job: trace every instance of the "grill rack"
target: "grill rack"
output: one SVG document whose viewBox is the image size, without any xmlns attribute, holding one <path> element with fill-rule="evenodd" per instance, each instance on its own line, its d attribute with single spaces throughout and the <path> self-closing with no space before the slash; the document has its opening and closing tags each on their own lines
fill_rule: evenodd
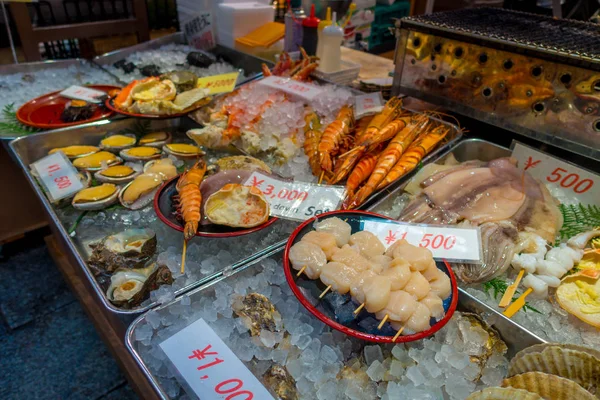
<svg viewBox="0 0 600 400">
<path fill-rule="evenodd" d="M 512 49 L 520 53 L 535 55 L 545 58 L 558 59 L 570 65 L 578 65 L 600 70 L 600 25 L 588 22 L 564 19 L 558 20 L 546 16 L 498 8 L 483 7 L 479 8 L 463 9 L 426 15 L 421 15 L 403 18 L 399 23 L 402 28 L 440 35 L 479 44 L 483 42 L 494 47 L 506 50 Z"/>
</svg>

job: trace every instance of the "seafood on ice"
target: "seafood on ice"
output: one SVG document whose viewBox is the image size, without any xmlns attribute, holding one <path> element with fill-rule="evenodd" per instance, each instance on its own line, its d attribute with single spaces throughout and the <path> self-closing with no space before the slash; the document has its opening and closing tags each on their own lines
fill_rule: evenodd
<svg viewBox="0 0 600 400">
<path fill-rule="evenodd" d="M 445 315 L 444 302 L 451 294 L 452 289 L 450 278 L 438 268 L 429 249 L 413 246 L 404 240 L 398 241 L 387 249 L 373 233 L 366 231 L 360 231 L 352 234 L 350 225 L 336 217 L 331 217 L 317 223 L 314 231 L 310 231 L 289 249 L 289 260 L 293 268 L 311 279 L 319 279 L 326 287 L 324 294 L 330 289 L 344 295 L 348 292 L 357 305 L 357 314 L 364 308 L 367 312 L 372 313 L 384 323 L 388 320 L 395 329 L 406 335 L 427 330 Z"/>
<path fill-rule="evenodd" d="M 482 264 L 457 264 L 455 269 L 459 278 L 467 283 L 486 281 L 506 271 L 518 250 L 520 232 L 538 236 L 547 242 L 553 242 L 562 225 L 562 215 L 559 210 L 557 202 L 550 194 L 547 188 L 516 166 L 516 160 L 509 158 L 501 158 L 488 162 L 470 161 L 447 168 L 443 168 L 429 176 L 417 175 L 418 185 L 412 185 L 416 190 L 416 196 L 404 209 L 399 217 L 400 221 L 415 223 L 474 226 L 479 226 L 481 231 L 483 254 Z"/>
<path fill-rule="evenodd" d="M 184 223 L 184 237 L 186 241 L 195 236 L 201 217 L 201 213 L 200 209 L 202 201 L 202 197 L 200 189 L 201 184 L 206 172 L 206 164 L 203 160 L 199 160 L 194 166 L 180 176 L 176 186 L 178 194 L 178 210 Z"/>
<path fill-rule="evenodd" d="M 92 253 L 88 261 L 88 266 L 97 273 L 112 273 L 117 269 L 136 268 L 140 268 L 154 255 L 157 245 L 156 233 L 150 229 L 128 229 L 121 232 L 106 236 L 98 242 L 89 245 L 92 250 Z"/>
<path fill-rule="evenodd" d="M 261 190 L 253 186 L 246 186 L 234 183 L 231 183 L 224 186 L 208 198 L 204 206 L 204 211 L 207 217 L 212 223 L 234 227 L 251 228 L 263 224 L 268 220 L 270 209 L 269 204 Z"/>
<path fill-rule="evenodd" d="M 111 303 L 124 308 L 132 308 L 138 306 L 148 296 L 151 291 L 155 290 L 160 286 L 164 284 L 172 285 L 173 279 L 171 272 L 167 266 L 157 264 L 153 262 L 143 268 L 133 269 L 120 269 L 115 271 L 111 277 L 110 285 L 107 291 L 107 297 Z"/>
</svg>

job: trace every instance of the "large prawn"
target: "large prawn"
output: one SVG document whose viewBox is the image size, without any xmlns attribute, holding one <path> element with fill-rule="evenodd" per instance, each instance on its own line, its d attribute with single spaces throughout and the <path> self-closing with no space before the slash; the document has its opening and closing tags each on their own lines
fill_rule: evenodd
<svg viewBox="0 0 600 400">
<path fill-rule="evenodd" d="M 326 172 L 332 172 L 333 168 L 333 162 L 332 158 L 338 153 L 340 147 L 353 128 L 354 122 L 354 114 L 352 106 L 345 105 L 341 109 L 335 119 L 324 131 L 318 146 L 319 157 L 321 168 Z"/>
<path fill-rule="evenodd" d="M 201 209 L 202 197 L 200 189 L 200 185 L 206 172 L 206 163 L 202 160 L 200 160 L 187 171 L 181 175 L 177 183 L 176 188 L 179 194 L 179 199 L 178 210 L 185 224 L 184 229 L 184 237 L 186 241 L 195 236 L 201 217 Z"/>
<path fill-rule="evenodd" d="M 321 128 L 318 117 L 313 111 L 305 117 L 308 129 L 306 130 L 305 139 L 303 146 L 305 155 L 308 157 L 308 161 L 314 176 L 320 176 L 321 170 L 318 147 L 322 134 Z"/>
</svg>

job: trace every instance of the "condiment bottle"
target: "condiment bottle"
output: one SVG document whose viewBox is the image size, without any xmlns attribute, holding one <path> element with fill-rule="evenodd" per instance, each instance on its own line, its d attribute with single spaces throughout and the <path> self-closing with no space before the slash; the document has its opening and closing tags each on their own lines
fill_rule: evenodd
<svg viewBox="0 0 600 400">
<path fill-rule="evenodd" d="M 324 28 L 332 24 L 331 17 L 331 7 L 327 7 L 326 18 L 325 20 L 321 20 L 319 23 L 318 28 L 318 33 L 317 48 L 316 55 L 318 58 L 322 58 L 322 54 L 323 44 L 321 39 L 322 35 L 322 32 Z"/>
<path fill-rule="evenodd" d="M 303 29 L 302 47 L 304 48 L 308 55 L 315 55 L 317 46 L 318 36 L 318 27 L 321 20 L 315 16 L 315 6 L 313 3 L 311 6 L 310 16 L 304 19 L 302 23 Z"/>
<path fill-rule="evenodd" d="M 302 0 L 289 0 L 289 7 L 285 17 L 285 26 L 284 49 L 287 53 L 291 52 L 298 51 L 302 43 L 302 36 L 303 32 L 302 21 L 306 16 L 302 7 Z"/>
<path fill-rule="evenodd" d="M 321 39 L 323 44 L 322 53 L 319 69 L 327 73 L 338 71 L 341 69 L 341 47 L 343 39 L 343 29 L 336 24 L 336 12 L 333 12 L 332 19 L 332 24 L 324 28 Z"/>
</svg>

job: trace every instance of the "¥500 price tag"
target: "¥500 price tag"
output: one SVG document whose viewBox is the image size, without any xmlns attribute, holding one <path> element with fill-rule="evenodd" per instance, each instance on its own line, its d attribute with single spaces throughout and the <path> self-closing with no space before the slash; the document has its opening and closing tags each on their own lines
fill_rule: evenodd
<svg viewBox="0 0 600 400">
<path fill-rule="evenodd" d="M 270 205 L 271 215 L 283 218 L 297 220 L 305 220 L 322 213 L 337 210 L 345 195 L 345 188 L 341 186 L 324 186 L 300 182 L 289 182 L 278 180 L 262 174 L 258 172 L 254 172 L 245 183 L 245 185 L 257 187 L 262 191 Z"/>
<path fill-rule="evenodd" d="M 201 400 L 252 400 L 274 400 L 267 390 L 225 344 L 202 318 L 160 343 L 160 346 L 187 384 Z"/>
<path fill-rule="evenodd" d="M 415 246 L 424 247 L 430 250 L 436 259 L 445 259 L 449 261 L 466 261 L 472 263 L 477 263 L 481 262 L 481 248 L 480 231 L 476 228 L 453 228 L 440 226 L 424 225 L 415 225 L 391 221 L 385 221 L 363 220 L 361 229 L 374 233 L 382 242 L 387 248 L 397 241 L 403 239 Z"/>
<path fill-rule="evenodd" d="M 77 171 L 65 155 L 59 151 L 43 158 L 30 165 L 31 168 L 44 188 L 51 202 L 53 202 L 69 196 L 84 188 L 82 182 L 79 180 Z"/>
<path fill-rule="evenodd" d="M 259 84 L 283 91 L 287 93 L 304 99 L 310 101 L 321 94 L 323 90 L 317 86 L 293 80 L 289 78 L 285 78 L 274 76 L 270 76 L 262 79 L 258 82 Z"/>
<path fill-rule="evenodd" d="M 534 177 L 549 186 L 552 190 L 552 194 L 559 199 L 564 198 L 574 198 L 580 203 L 600 205 L 600 176 L 576 166 L 522 144 L 515 141 L 512 156 L 518 161 L 518 165 Z"/>
<path fill-rule="evenodd" d="M 198 77 L 197 86 L 201 88 L 205 88 L 209 89 L 209 94 L 228 93 L 234 90 L 238 76 L 239 76 L 239 72 L 233 72 L 231 73 L 199 78 Z"/>
</svg>

